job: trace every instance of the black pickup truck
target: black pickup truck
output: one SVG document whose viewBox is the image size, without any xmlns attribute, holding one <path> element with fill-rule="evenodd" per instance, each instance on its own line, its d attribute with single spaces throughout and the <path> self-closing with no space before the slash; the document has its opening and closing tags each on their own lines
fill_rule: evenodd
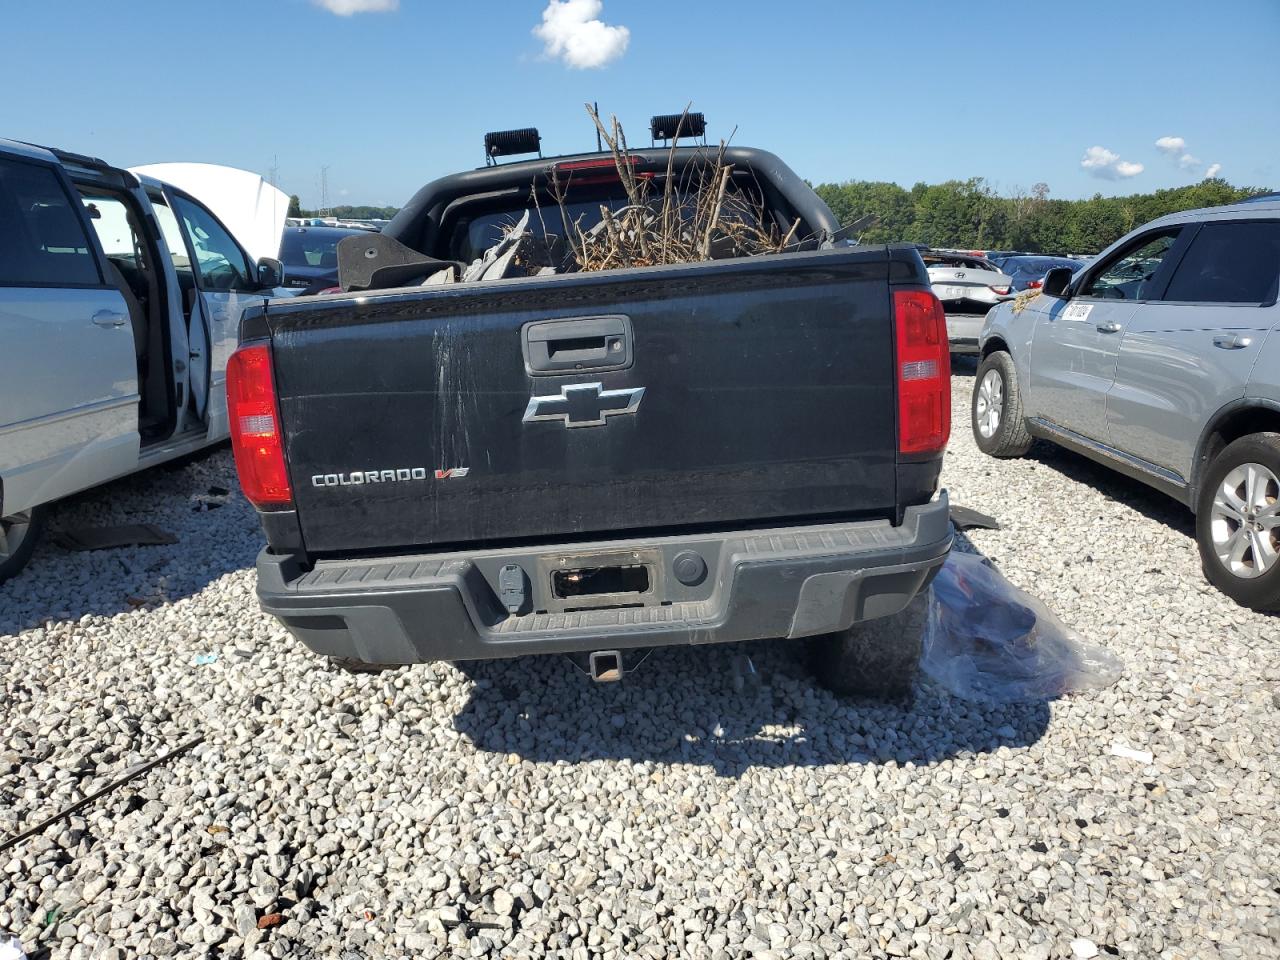
<svg viewBox="0 0 1280 960">
<path fill-rule="evenodd" d="M 909 686 L 919 655 L 919 595 L 952 546 L 947 499 L 937 483 L 950 424 L 949 361 L 944 317 L 918 252 L 909 245 L 856 246 L 840 239 L 836 217 L 810 188 L 770 152 L 732 147 L 723 155 L 737 185 L 803 242 L 775 255 L 348 292 L 247 310 L 227 377 L 234 450 L 244 493 L 259 511 L 268 541 L 257 565 L 261 605 L 318 654 L 379 665 L 561 652 L 587 659 L 596 678 L 617 678 L 638 650 L 664 645 L 816 636 L 818 678 L 841 691 L 896 695 Z M 608 153 L 497 164 L 437 180 L 420 190 L 382 235 L 431 263 L 474 259 L 535 200 L 554 210 L 551 184 L 568 184 L 564 210 L 593 223 L 627 200 Z M 633 172 L 658 182 L 705 158 L 704 149 L 634 150 Z"/>
</svg>

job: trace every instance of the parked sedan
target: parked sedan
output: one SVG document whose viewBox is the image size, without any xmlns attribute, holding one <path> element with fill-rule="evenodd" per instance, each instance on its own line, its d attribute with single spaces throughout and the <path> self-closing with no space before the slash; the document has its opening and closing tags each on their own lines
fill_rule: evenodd
<svg viewBox="0 0 1280 960">
<path fill-rule="evenodd" d="M 939 251 L 921 251 L 935 295 L 942 301 L 946 315 L 949 342 L 953 353 L 976 353 L 984 315 L 993 306 L 1014 296 L 1011 278 L 985 259 L 965 254 L 946 253 Z"/>
<path fill-rule="evenodd" d="M 1236 602 L 1260 611 L 1280 609 L 1280 201 L 1254 202 L 1173 214 L 1133 231 L 1074 274 L 1069 267 L 1052 268 L 1044 278 L 1041 295 L 1024 304 L 1003 304 L 990 312 L 981 335 L 981 356 L 972 402 L 973 433 L 978 446 L 993 457 L 1020 457 L 1037 437 L 1068 447 L 1171 495 L 1194 511 L 1200 560 L 1208 580 Z"/>
<path fill-rule="evenodd" d="M 1065 257 L 1059 257 L 1024 255 L 1005 257 L 999 261 L 999 269 L 1012 278 L 1012 285 L 1015 293 L 1028 289 L 1039 289 L 1043 279 L 1048 270 L 1058 267 L 1066 267 L 1074 273 L 1083 266 L 1085 262 Z"/>
<path fill-rule="evenodd" d="M 338 265 L 336 249 L 339 241 L 348 236 L 368 233 L 362 229 L 321 226 L 286 227 L 281 244 L 280 258 L 284 265 L 286 288 L 298 295 L 314 294 L 324 289 L 338 285 Z"/>
</svg>

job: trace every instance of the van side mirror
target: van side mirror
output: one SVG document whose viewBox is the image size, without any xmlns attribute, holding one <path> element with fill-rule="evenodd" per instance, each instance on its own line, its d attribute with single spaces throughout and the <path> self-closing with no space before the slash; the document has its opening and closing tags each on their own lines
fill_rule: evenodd
<svg viewBox="0 0 1280 960">
<path fill-rule="evenodd" d="M 1074 276 L 1074 272 L 1068 267 L 1057 267 L 1049 270 L 1044 277 L 1041 288 L 1041 294 L 1057 298 L 1061 298 Z"/>
<path fill-rule="evenodd" d="M 265 257 L 259 260 L 257 266 L 259 288 L 265 290 L 283 286 L 284 271 L 282 261 L 273 258 Z"/>
</svg>

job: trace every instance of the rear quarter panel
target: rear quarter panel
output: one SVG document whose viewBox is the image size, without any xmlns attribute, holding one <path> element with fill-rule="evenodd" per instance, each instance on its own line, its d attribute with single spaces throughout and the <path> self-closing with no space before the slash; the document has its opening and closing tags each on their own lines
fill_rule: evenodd
<svg viewBox="0 0 1280 960">
<path fill-rule="evenodd" d="M 1280 405 L 1280 304 L 1274 304 L 1269 309 L 1271 327 L 1253 368 L 1246 391 L 1246 398 L 1267 400 Z"/>
</svg>

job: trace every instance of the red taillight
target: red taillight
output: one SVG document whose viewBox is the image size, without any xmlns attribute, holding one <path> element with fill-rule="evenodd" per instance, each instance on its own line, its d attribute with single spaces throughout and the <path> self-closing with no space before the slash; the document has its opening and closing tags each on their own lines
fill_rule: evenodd
<svg viewBox="0 0 1280 960">
<path fill-rule="evenodd" d="M 344 289 L 340 286 L 331 286 L 319 290 L 316 295 L 324 295 L 342 293 Z"/>
<path fill-rule="evenodd" d="M 617 170 L 616 161 L 611 157 L 603 158 L 561 162 L 555 164 L 553 168 L 556 173 L 566 173 L 585 170 Z M 633 168 L 640 165 L 642 158 L 635 156 L 627 158 L 625 162 L 629 163 Z"/>
<path fill-rule="evenodd" d="M 567 181 L 574 186 L 593 185 L 620 181 L 620 175 L 616 161 L 611 157 L 561 162 L 553 165 L 552 170 L 557 177 L 568 174 Z M 642 157 L 632 156 L 624 161 L 630 165 L 637 179 L 652 179 L 653 172 L 637 172 L 637 168 L 643 165 Z"/>
<path fill-rule="evenodd" d="M 1029 289 L 1040 289 L 1043 284 L 1042 280 L 1036 279 L 1038 280 L 1032 280 L 1028 282 L 1027 287 Z"/>
<path fill-rule="evenodd" d="M 950 357 L 944 310 L 939 299 L 931 292 L 912 290 L 896 290 L 894 294 L 899 410 L 898 436 L 900 454 L 926 454 L 940 452 L 945 448 L 950 432 L 951 403 L 950 390 Z"/>
<path fill-rule="evenodd" d="M 257 507 L 275 507 L 292 503 L 292 494 L 285 461 L 278 408 L 274 385 L 270 346 L 263 344 L 241 346 L 228 360 L 226 380 L 227 402 L 233 451 L 240 483 L 247 499 Z"/>
<path fill-rule="evenodd" d="M 995 286 L 993 285 L 988 288 L 999 295 L 1007 295 L 1010 291 L 1012 287 L 1006 286 Z"/>
</svg>

